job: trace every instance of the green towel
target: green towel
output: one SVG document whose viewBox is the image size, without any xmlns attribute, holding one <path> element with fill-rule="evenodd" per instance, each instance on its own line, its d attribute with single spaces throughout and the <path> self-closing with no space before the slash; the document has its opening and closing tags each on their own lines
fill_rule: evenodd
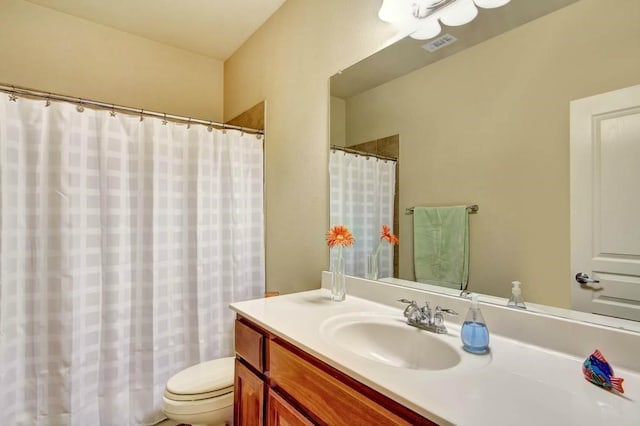
<svg viewBox="0 0 640 426">
<path fill-rule="evenodd" d="M 454 206 L 452 207 L 414 207 L 414 263 L 416 279 L 419 282 L 438 285 L 458 289 L 466 288 L 468 280 L 469 247 L 468 238 L 468 214 L 466 206 Z"/>
</svg>

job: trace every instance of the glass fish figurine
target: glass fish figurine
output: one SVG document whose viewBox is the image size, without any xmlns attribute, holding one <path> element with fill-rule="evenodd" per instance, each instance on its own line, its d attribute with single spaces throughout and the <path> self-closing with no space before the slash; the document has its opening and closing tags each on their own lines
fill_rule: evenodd
<svg viewBox="0 0 640 426">
<path fill-rule="evenodd" d="M 625 393 L 622 386 L 623 378 L 615 377 L 613 370 L 600 351 L 597 349 L 583 362 L 582 371 L 585 379 L 608 390 L 614 390 L 620 393 Z"/>
</svg>

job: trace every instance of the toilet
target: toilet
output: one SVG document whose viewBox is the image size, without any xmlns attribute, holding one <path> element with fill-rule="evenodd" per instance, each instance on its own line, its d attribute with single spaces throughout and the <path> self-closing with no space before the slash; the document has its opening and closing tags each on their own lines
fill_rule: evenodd
<svg viewBox="0 0 640 426">
<path fill-rule="evenodd" d="M 168 418 L 179 423 L 195 426 L 219 426 L 231 424 L 233 415 L 234 357 L 228 357 L 209 361 L 192 366 L 179 372 L 168 380 L 163 397 L 162 410 Z"/>
</svg>

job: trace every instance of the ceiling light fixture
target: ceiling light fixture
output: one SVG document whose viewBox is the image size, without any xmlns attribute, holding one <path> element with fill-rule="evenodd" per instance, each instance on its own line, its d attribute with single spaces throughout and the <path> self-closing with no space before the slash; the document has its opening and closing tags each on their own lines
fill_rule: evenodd
<svg viewBox="0 0 640 426">
<path fill-rule="evenodd" d="M 484 8 L 496 8 L 507 4 L 511 0 L 384 0 L 377 16 L 383 21 L 388 22 L 408 31 L 409 35 L 415 39 L 425 40 L 437 36 L 441 31 L 441 23 L 448 26 L 460 26 L 471 22 L 478 14 L 477 7 Z"/>
</svg>

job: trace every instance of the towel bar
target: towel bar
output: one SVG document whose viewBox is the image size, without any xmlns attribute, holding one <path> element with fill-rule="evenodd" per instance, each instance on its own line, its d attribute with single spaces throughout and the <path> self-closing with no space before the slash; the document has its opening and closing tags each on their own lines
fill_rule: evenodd
<svg viewBox="0 0 640 426">
<path fill-rule="evenodd" d="M 477 213 L 479 210 L 479 206 L 476 204 L 472 204 L 474 205 L 469 205 L 466 207 L 469 214 L 470 213 Z M 413 214 L 415 207 L 409 207 L 411 208 L 406 208 L 405 214 Z"/>
</svg>

